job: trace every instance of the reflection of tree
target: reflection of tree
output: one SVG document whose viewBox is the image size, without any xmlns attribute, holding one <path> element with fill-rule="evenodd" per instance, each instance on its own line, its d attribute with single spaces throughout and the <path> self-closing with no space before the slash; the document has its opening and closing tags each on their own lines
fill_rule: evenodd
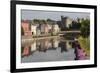
<svg viewBox="0 0 100 73">
<path fill-rule="evenodd" d="M 61 54 L 63 52 L 67 52 L 68 51 L 67 47 L 66 42 L 60 42 L 59 45 L 60 48 L 61 46 Z"/>
</svg>

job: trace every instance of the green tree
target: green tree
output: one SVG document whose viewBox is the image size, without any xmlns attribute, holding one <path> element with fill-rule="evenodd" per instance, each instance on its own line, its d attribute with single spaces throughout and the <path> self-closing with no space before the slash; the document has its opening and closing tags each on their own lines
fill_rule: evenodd
<svg viewBox="0 0 100 73">
<path fill-rule="evenodd" d="M 47 22 L 51 22 L 52 20 L 51 19 L 47 19 Z"/>
<path fill-rule="evenodd" d="M 81 29 L 80 27 L 82 37 L 86 38 L 87 37 L 90 35 L 90 20 L 88 19 L 84 20 L 82 20 L 81 25 Z"/>
<path fill-rule="evenodd" d="M 72 30 L 80 30 L 81 26 L 82 25 L 78 22 L 74 21 L 73 20 L 71 25 L 70 23 L 69 29 Z"/>
<path fill-rule="evenodd" d="M 39 23 L 39 19 L 35 19 L 34 18 L 33 23 L 38 24 Z"/>
<path fill-rule="evenodd" d="M 46 24 L 46 20 L 40 20 L 40 24 Z"/>
</svg>

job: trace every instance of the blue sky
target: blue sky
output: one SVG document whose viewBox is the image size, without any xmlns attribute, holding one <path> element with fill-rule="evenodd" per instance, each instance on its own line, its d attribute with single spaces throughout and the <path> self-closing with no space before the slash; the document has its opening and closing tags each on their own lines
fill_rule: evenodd
<svg viewBox="0 0 100 73">
<path fill-rule="evenodd" d="M 49 18 L 49 19 L 56 20 L 61 20 L 61 16 L 66 16 L 72 18 L 74 21 L 77 17 L 80 18 L 90 18 L 90 14 L 85 12 L 84 13 L 80 12 L 66 12 L 58 11 L 60 12 L 56 11 L 43 11 L 29 10 L 21 10 L 21 19 L 23 20 L 27 20 L 40 19 L 45 19 L 45 20 Z"/>
</svg>

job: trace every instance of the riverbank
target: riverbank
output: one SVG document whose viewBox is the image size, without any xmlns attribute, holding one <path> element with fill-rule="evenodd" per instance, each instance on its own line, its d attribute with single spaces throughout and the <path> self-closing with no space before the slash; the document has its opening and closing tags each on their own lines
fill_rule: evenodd
<svg viewBox="0 0 100 73">
<path fill-rule="evenodd" d="M 84 38 L 80 36 L 78 39 L 78 41 L 83 49 L 84 49 L 87 54 L 87 56 L 90 56 L 90 37 L 86 38 Z"/>
<path fill-rule="evenodd" d="M 20 40 L 24 43 L 25 42 L 31 42 L 35 40 L 47 39 L 52 38 L 58 38 L 60 36 L 56 35 L 54 36 L 49 36 L 41 37 L 37 37 L 31 38 L 33 37 L 29 38 L 25 38 L 25 37 Z"/>
</svg>

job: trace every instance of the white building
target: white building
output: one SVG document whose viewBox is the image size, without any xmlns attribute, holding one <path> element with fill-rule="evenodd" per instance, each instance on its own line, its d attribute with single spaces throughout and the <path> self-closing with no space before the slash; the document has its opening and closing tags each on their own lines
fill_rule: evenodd
<svg viewBox="0 0 100 73">
<path fill-rule="evenodd" d="M 53 26 L 53 31 L 54 33 L 58 33 L 60 30 L 59 26 L 56 24 Z"/>
<path fill-rule="evenodd" d="M 37 26 L 35 25 L 31 25 L 31 31 L 33 36 L 37 35 L 36 34 L 36 32 Z"/>
</svg>

